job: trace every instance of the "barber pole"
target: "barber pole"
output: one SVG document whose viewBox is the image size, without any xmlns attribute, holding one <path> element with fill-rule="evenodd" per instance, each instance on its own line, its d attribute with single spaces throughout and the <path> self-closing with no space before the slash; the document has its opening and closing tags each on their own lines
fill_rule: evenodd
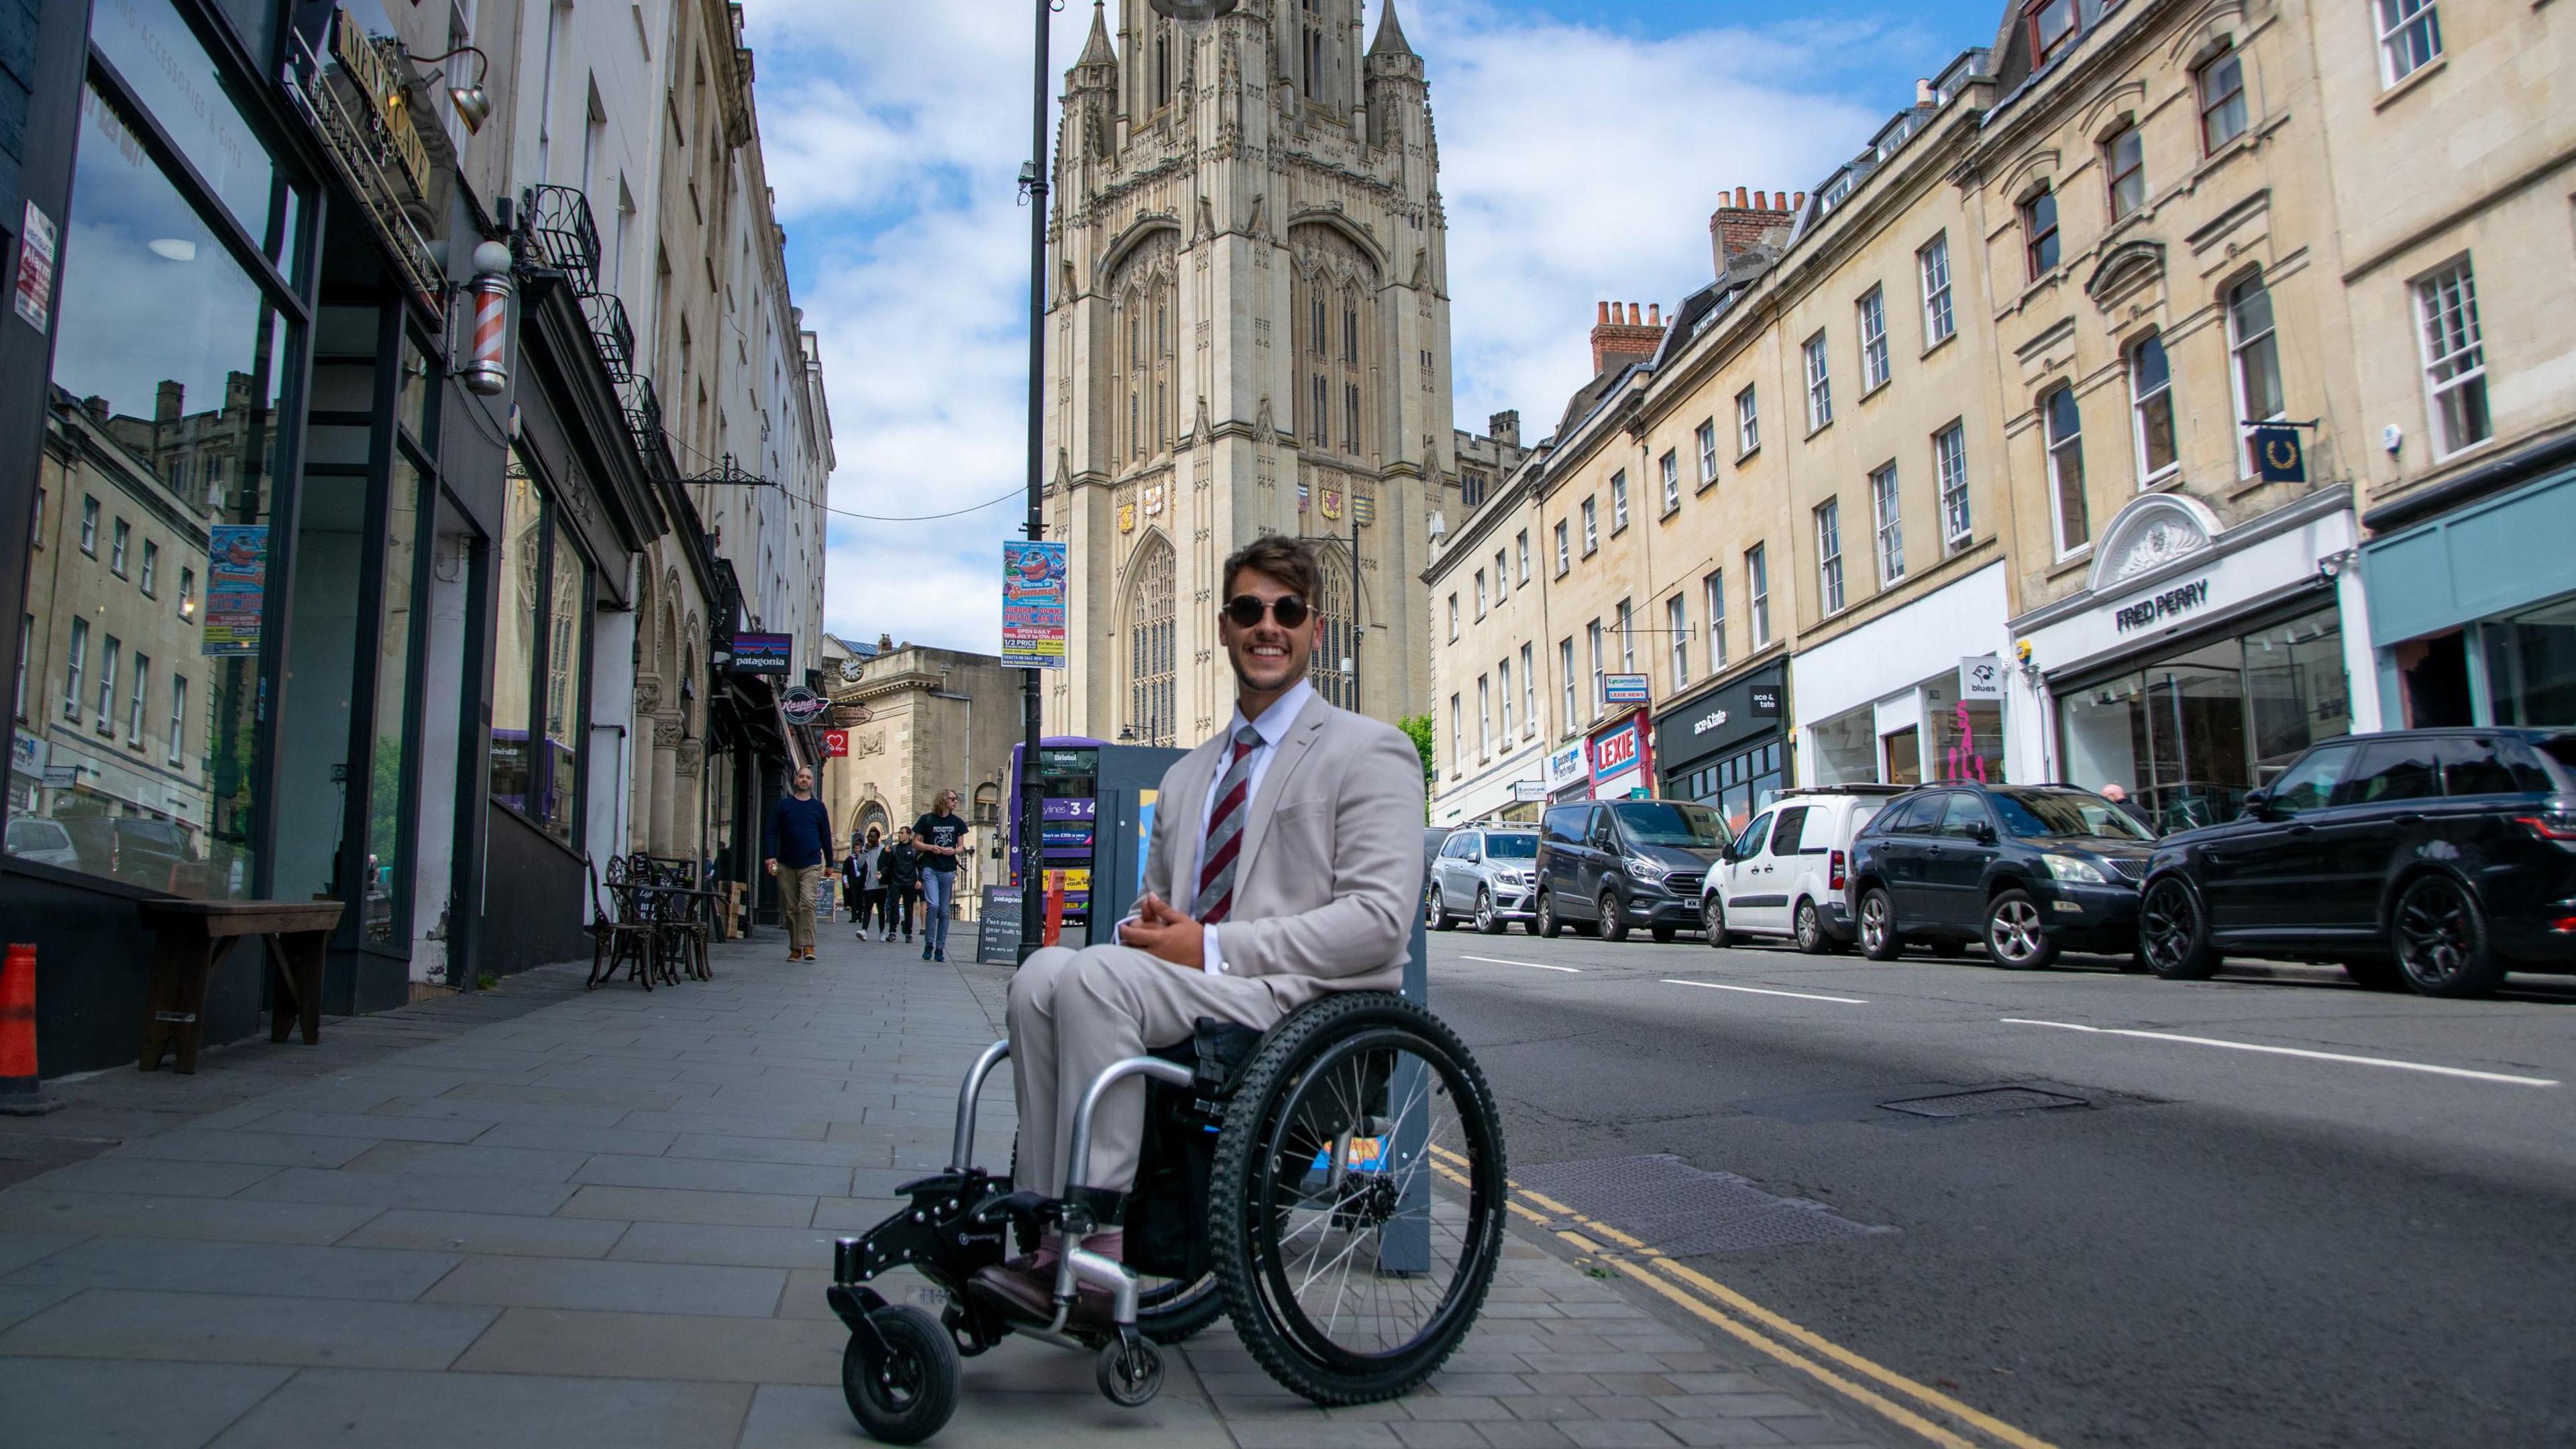
<svg viewBox="0 0 2576 1449">
<path fill-rule="evenodd" d="M 506 391 L 509 379 L 506 357 L 507 320 L 512 288 L 509 248 L 502 243 L 489 241 L 480 244 L 473 253 L 476 273 L 468 288 L 473 307 L 472 356 L 461 375 L 469 391 L 491 397 Z"/>
</svg>

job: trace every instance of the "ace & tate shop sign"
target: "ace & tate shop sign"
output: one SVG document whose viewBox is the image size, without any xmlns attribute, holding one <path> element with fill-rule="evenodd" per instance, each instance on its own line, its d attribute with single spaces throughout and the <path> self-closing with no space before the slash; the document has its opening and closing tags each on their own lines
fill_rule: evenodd
<svg viewBox="0 0 2576 1449">
<path fill-rule="evenodd" d="M 1745 741 L 1777 732 L 1784 718 L 1785 681 L 1776 667 L 1725 687 L 1657 720 L 1657 760 L 1664 769 L 1676 768 L 1679 764 L 1735 747 Z"/>
<path fill-rule="evenodd" d="M 2121 608 L 2114 615 L 2115 626 L 2122 633 L 2155 627 L 2166 620 L 2184 615 L 2205 607 L 2210 596 L 2210 584 L 2206 578 L 2175 587 Z"/>
</svg>

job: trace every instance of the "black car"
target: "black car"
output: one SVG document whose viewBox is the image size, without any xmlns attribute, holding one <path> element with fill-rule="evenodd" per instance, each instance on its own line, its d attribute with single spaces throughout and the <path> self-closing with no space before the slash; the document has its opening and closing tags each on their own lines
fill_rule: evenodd
<svg viewBox="0 0 2576 1449">
<path fill-rule="evenodd" d="M 2154 837 L 2133 816 L 2098 794 L 2073 787 L 1946 784 L 1910 793 L 1883 809 L 1855 839 L 1850 881 L 1851 902 L 1863 952 L 1874 960 L 1893 960 L 1909 941 L 1924 940 L 1945 956 L 1977 940 L 1999 964 L 2028 969 L 2046 968 L 2063 948 L 2130 953 L 2134 951 L 2139 883 L 2146 875 Z"/>
<path fill-rule="evenodd" d="M 1624 940 L 1632 923 L 1646 925 L 1658 941 L 1670 941 L 1680 929 L 1701 925 L 1700 897 L 1705 877 L 1732 836 L 1724 820 L 1713 808 L 1693 803 L 1652 800 L 1629 800 L 1553 806 L 1544 812 L 1535 872 L 1538 884 L 1534 923 L 1540 936 L 1557 937 L 1567 923 L 1593 922 L 1606 940 Z"/>
<path fill-rule="evenodd" d="M 2171 835 L 2159 842 L 2143 897 L 2140 943 L 2149 968 L 2166 979 L 2203 979 L 2218 970 L 2223 950 L 2338 962 L 2362 985 L 2409 988 L 2432 997 L 2491 993 L 2508 969 L 2576 972 L 2576 731 L 2479 728 L 2406 731 L 2340 739 L 2314 747 L 2248 799 L 2239 820 Z"/>
</svg>

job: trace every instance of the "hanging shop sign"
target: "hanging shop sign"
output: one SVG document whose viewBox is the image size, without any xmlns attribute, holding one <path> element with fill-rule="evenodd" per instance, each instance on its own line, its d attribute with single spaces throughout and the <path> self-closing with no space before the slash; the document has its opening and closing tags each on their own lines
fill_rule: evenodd
<svg viewBox="0 0 2576 1449">
<path fill-rule="evenodd" d="M 202 612 L 201 653 L 207 656 L 253 655 L 259 652 L 268 558 L 268 527 L 264 525 L 214 525 L 210 532 L 207 588 Z"/>
<path fill-rule="evenodd" d="M 1596 788 L 1605 781 L 1639 768 L 1643 736 L 1642 723 L 1636 720 L 1631 721 L 1596 738 L 1592 743 L 1591 776 Z"/>
<path fill-rule="evenodd" d="M 1066 543 L 1045 541 L 1009 541 L 1004 543 L 1003 636 L 1002 663 L 1007 669 L 1056 670 L 1067 668 L 1068 630 L 1068 556 Z"/>
<path fill-rule="evenodd" d="M 1512 799 L 1517 802 L 1543 802 L 1550 798 L 1551 788 L 1546 781 L 1523 780 L 1512 782 Z"/>
<path fill-rule="evenodd" d="M 828 712 L 827 723 L 835 728 L 845 730 L 870 723 L 873 717 L 872 712 L 866 706 L 857 704 L 833 704 Z"/>
<path fill-rule="evenodd" d="M 2252 442 L 2257 454 L 2259 475 L 2263 481 L 2301 483 L 2307 480 L 2301 437 L 2296 427 L 2285 425 L 2257 426 L 2253 431 Z"/>
<path fill-rule="evenodd" d="M 794 686 L 782 692 L 780 699 L 781 712 L 790 723 L 802 725 L 812 723 L 820 719 L 830 708 L 829 701 L 804 686 Z"/>
<path fill-rule="evenodd" d="M 1651 686 L 1649 676 L 1642 673 L 1614 673 L 1605 675 L 1603 687 L 1603 703 L 1615 706 L 1648 704 L 1651 700 Z"/>
<path fill-rule="evenodd" d="M 1961 659 L 1959 670 L 1959 690 L 1962 701 L 1983 700 L 2002 700 L 2004 692 L 2004 672 L 2000 656 L 1995 653 Z"/>
<path fill-rule="evenodd" d="M 847 758 L 850 754 L 850 733 L 844 729 L 828 729 L 821 733 L 821 754 L 827 758 Z"/>
<path fill-rule="evenodd" d="M 794 635 L 779 633 L 738 633 L 732 636 L 730 652 L 732 673 L 786 676 L 793 671 Z"/>
</svg>

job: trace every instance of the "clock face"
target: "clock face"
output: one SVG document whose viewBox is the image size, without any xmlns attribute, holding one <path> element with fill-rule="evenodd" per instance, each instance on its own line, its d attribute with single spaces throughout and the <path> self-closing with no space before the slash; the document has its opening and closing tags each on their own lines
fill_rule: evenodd
<svg viewBox="0 0 2576 1449">
<path fill-rule="evenodd" d="M 862 665 L 860 661 L 853 659 L 843 661 L 840 667 L 841 675 L 845 681 L 855 682 L 860 677 L 862 670 Z"/>
</svg>

